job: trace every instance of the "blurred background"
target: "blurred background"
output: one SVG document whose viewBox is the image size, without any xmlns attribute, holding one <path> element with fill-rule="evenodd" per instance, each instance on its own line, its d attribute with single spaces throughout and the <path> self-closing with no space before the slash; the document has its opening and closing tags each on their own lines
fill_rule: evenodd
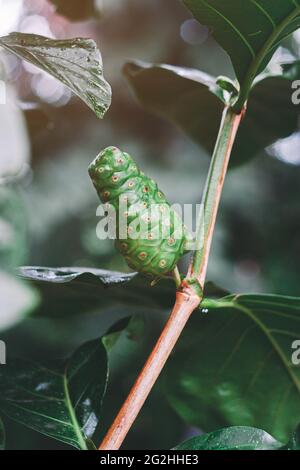
<svg viewBox="0 0 300 470">
<path fill-rule="evenodd" d="M 115 145 L 131 153 L 145 172 L 157 180 L 171 202 L 197 203 L 202 192 L 209 164 L 209 155 L 169 123 L 148 113 L 137 104 L 121 71 L 123 65 L 129 58 L 198 68 L 213 75 L 234 75 L 229 59 L 212 38 L 207 28 L 196 23 L 178 0 L 102 0 L 95 3 L 92 12 L 81 5 L 91 2 L 32 0 L 0 0 L 0 36 L 15 31 L 38 34 L 54 38 L 91 37 L 97 42 L 103 57 L 105 76 L 113 89 L 113 103 L 103 121 L 99 121 L 90 110 L 65 87 L 40 70 L 2 51 L 0 58 L 0 75 L 7 83 L 7 105 L 0 105 L 0 176 L 6 184 L 0 187 L 0 260 L 4 265 L 85 266 L 124 271 L 128 269 L 111 241 L 99 241 L 96 236 L 98 198 L 87 175 L 87 166 L 101 149 L 109 145 Z M 300 147 L 299 134 L 280 142 L 244 166 L 232 169 L 228 174 L 207 277 L 231 292 L 268 292 L 299 296 L 300 230 Z M 61 319 L 34 318 L 24 321 L 13 327 L 16 302 L 29 294 L 0 270 L 0 312 L 3 316 L 1 338 L 6 340 L 13 353 L 36 358 L 65 355 L 82 342 L 93 337 L 95 328 L 102 334 L 111 322 L 99 318 L 96 312 L 86 312 L 85 318 Z M 164 402 L 158 391 L 151 398 L 126 443 L 127 448 L 168 448 L 190 433 Z M 148 339 L 140 352 L 130 359 L 130 371 L 112 387 L 103 422 L 109 422 L 125 394 L 148 349 Z M 59 444 L 8 421 L 8 448 L 65 448 Z M 300 35 L 296 32 L 277 53 L 275 59 L 286 60 L 299 55 Z M 149 330 L 149 345 L 160 329 L 161 319 L 154 319 Z M 7 184 L 7 175 L 12 175 L 22 167 L 22 178 Z M 152 431 L 157 425 L 160 430 L 159 440 Z"/>
</svg>

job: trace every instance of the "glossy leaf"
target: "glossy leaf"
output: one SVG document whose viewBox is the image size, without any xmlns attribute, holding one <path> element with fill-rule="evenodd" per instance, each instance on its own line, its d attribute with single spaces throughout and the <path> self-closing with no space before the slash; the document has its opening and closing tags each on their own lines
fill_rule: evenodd
<svg viewBox="0 0 300 470">
<path fill-rule="evenodd" d="M 202 450 L 278 450 L 284 445 L 275 439 L 269 434 L 262 430 L 255 428 L 244 426 L 236 426 L 234 427 L 230 427 L 192 438 L 175 447 L 175 450 L 189 450 L 193 451 Z"/>
<path fill-rule="evenodd" d="M 20 33 L 11 33 L 10 35 L 0 38 L 0 45 L 10 52 L 38 67 L 42 70 L 48 73 L 68 87 L 88 105 L 95 113 L 97 117 L 102 118 L 109 107 L 111 102 L 111 89 L 109 85 L 103 77 L 103 68 L 101 54 L 93 40 L 79 38 L 62 40 L 50 39 L 39 35 Z"/>
<path fill-rule="evenodd" d="M 293 434 L 288 444 L 284 445 L 263 430 L 256 428 L 244 426 L 235 426 L 225 428 L 206 434 L 194 437 L 182 443 L 174 448 L 174 450 L 189 450 L 193 451 L 202 450 L 285 450 L 300 450 L 299 426 Z"/>
<path fill-rule="evenodd" d="M 163 64 L 148 64 L 141 62 L 130 62 L 125 65 L 124 72 L 140 103 L 147 109 L 171 121 L 184 131 L 210 154 L 212 154 L 216 139 L 226 96 L 216 84 L 217 79 L 194 69 L 175 67 Z M 295 64 L 292 75 L 290 70 L 285 69 L 283 75 L 277 76 L 267 75 L 255 85 L 248 106 L 246 115 L 240 127 L 236 142 L 234 146 L 231 158 L 231 165 L 237 165 L 243 163 L 263 152 L 265 148 L 280 139 L 290 136 L 298 129 L 298 122 L 299 110 L 291 101 L 291 89 L 292 81 L 300 77 L 300 67 Z"/>
<path fill-rule="evenodd" d="M 202 24 L 210 27 L 215 38 L 230 56 L 238 79 L 241 85 L 241 96 L 238 104 L 242 106 L 247 97 L 255 77 L 264 70 L 282 40 L 300 27 L 300 5 L 298 0 L 290 0 L 286 1 L 278 0 L 234 0 L 222 0 L 184 0 L 185 5 L 189 8 L 197 20 Z"/>
<path fill-rule="evenodd" d="M 0 450 L 4 450 L 5 446 L 5 432 L 4 425 L 0 417 Z"/>
<path fill-rule="evenodd" d="M 126 315 L 154 310 L 171 309 L 175 296 L 174 282 L 170 280 L 161 280 L 158 285 L 151 287 L 150 281 L 134 273 L 123 273 L 91 268 L 68 268 L 22 267 L 20 271 L 21 278 L 29 282 L 41 292 L 42 304 L 37 312 L 39 316 L 43 315 L 52 316 L 56 315 L 79 314 L 94 310 L 98 312 L 104 312 L 113 307 L 121 306 Z M 126 312 L 127 307 L 131 312 Z"/>
<path fill-rule="evenodd" d="M 300 298 L 266 295 L 240 295 L 226 297 L 219 301 L 206 299 L 202 304 L 202 312 L 209 311 L 204 315 L 193 315 L 184 332 L 172 360 L 167 365 L 164 374 L 166 395 L 172 405 L 185 421 L 206 431 L 210 431 L 232 425 L 244 425 L 262 428 L 285 443 L 300 420 L 300 368 L 292 363 L 292 356 L 295 351 L 292 346 L 294 341 L 300 338 Z"/>
<path fill-rule="evenodd" d="M 100 11 L 98 6 L 97 8 L 97 0 L 74 0 L 70 1 L 62 0 L 50 0 L 55 5 L 57 13 L 67 17 L 68 18 L 73 21 L 80 21 L 88 19 L 94 16 L 100 16 Z"/>
<path fill-rule="evenodd" d="M 137 273 L 123 273 L 92 268 L 68 268 L 24 267 L 19 269 L 21 279 L 29 282 L 39 291 L 42 301 L 35 315 L 39 316 L 52 316 L 80 315 L 93 311 L 100 313 L 109 312 L 111 308 L 115 310 L 121 307 L 125 316 L 135 314 L 143 314 L 147 312 L 169 312 L 174 304 L 175 296 L 175 286 L 172 279 L 162 279 L 155 286 L 151 286 L 150 281 Z M 213 298 L 225 296 L 228 292 L 213 283 L 209 282 L 205 284 L 205 295 Z"/>
<path fill-rule="evenodd" d="M 80 347 L 67 362 L 63 371 L 58 368 L 51 368 L 33 363 L 24 359 L 10 360 L 6 366 L 0 369 L 0 410 L 10 418 L 33 429 L 84 451 L 88 448 L 87 439 L 91 438 L 99 421 L 102 401 L 107 382 L 107 354 L 101 338 L 87 343 Z"/>
<path fill-rule="evenodd" d="M 93 268 L 71 267 L 61 267 L 57 268 L 37 267 L 26 266 L 20 268 L 20 275 L 29 280 L 42 281 L 40 282 L 63 283 L 68 283 L 72 281 L 78 281 L 80 284 L 83 283 L 89 284 L 91 281 L 95 283 L 99 282 L 104 286 L 108 285 L 121 284 L 128 282 L 135 277 L 137 273 L 124 273 Z"/>
</svg>

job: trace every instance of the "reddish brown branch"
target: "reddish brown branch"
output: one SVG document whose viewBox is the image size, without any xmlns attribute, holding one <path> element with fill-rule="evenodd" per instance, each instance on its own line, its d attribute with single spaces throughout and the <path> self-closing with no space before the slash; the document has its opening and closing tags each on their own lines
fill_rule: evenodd
<svg viewBox="0 0 300 470">
<path fill-rule="evenodd" d="M 117 450 L 121 445 L 142 407 L 166 362 L 190 316 L 200 303 L 200 299 L 191 291 L 177 292 L 175 305 L 162 333 L 137 380 L 103 441 L 98 450 Z"/>
</svg>

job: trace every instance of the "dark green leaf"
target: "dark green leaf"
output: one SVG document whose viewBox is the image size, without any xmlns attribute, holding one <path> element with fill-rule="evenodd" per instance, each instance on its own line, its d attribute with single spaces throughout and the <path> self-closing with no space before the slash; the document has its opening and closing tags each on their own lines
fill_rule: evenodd
<svg viewBox="0 0 300 470">
<path fill-rule="evenodd" d="M 97 7 L 97 0 L 50 0 L 56 7 L 56 12 L 74 21 L 86 20 L 87 19 L 94 16 L 99 17 L 100 13 L 99 7 Z"/>
<path fill-rule="evenodd" d="M 93 441 L 89 439 L 87 439 L 86 442 L 87 450 L 97 450 L 97 448 Z"/>
<path fill-rule="evenodd" d="M 216 79 L 196 70 L 155 64 L 147 64 L 140 62 L 132 62 L 125 65 L 124 72 L 140 103 L 148 109 L 170 120 L 177 125 L 199 144 L 205 148 L 210 155 L 213 151 L 220 123 L 223 105 L 216 95 L 220 89 L 216 85 Z M 250 101 L 246 115 L 240 127 L 231 158 L 233 165 L 243 163 L 263 152 L 265 148 L 279 139 L 287 137 L 294 133 L 298 128 L 299 108 L 292 103 L 291 96 L 291 82 L 300 76 L 300 67 L 295 65 L 293 69 L 293 75 L 288 71 L 281 76 L 266 76 L 255 85 Z"/>
<path fill-rule="evenodd" d="M 264 70 L 271 58 L 283 39 L 300 27 L 300 5 L 297 0 L 242 0 L 229 0 L 225 2 L 221 0 L 184 0 L 184 2 L 199 22 L 211 28 L 214 36 L 218 43 L 224 48 L 231 58 L 237 77 L 241 85 L 241 95 L 238 105 L 242 106 L 247 97 L 255 77 Z"/>
<path fill-rule="evenodd" d="M 0 417 L 0 450 L 4 450 L 5 446 L 5 434 L 4 425 Z"/>
<path fill-rule="evenodd" d="M 226 428 L 213 432 L 192 438 L 175 447 L 175 450 L 189 450 L 193 451 L 200 450 L 277 450 L 281 448 L 283 444 L 276 440 L 269 434 L 262 430 L 255 428 L 244 426 L 235 426 Z"/>
<path fill-rule="evenodd" d="M 135 93 L 140 103 L 148 110 L 157 113 L 170 120 L 184 130 L 191 137 L 205 148 L 208 152 L 212 152 L 216 138 L 224 104 L 211 90 L 216 90 L 216 79 L 196 70 L 165 65 L 147 64 L 139 61 L 127 63 L 124 68 L 124 73 Z"/>
<path fill-rule="evenodd" d="M 300 450 L 300 424 L 297 428 L 288 444 L 284 448 L 287 450 Z"/>
<path fill-rule="evenodd" d="M 63 268 L 24 267 L 20 269 L 21 278 L 31 282 L 41 292 L 42 302 L 37 314 L 50 316 L 72 314 L 81 314 L 93 310 L 101 313 L 114 306 L 120 305 L 125 314 L 140 313 L 151 310 L 171 309 L 175 294 L 174 284 L 172 280 L 161 280 L 158 285 L 151 287 L 149 280 L 135 273 L 123 273 L 91 268 Z M 126 308 L 130 308 L 130 312 L 125 312 Z"/>
<path fill-rule="evenodd" d="M 230 292 L 221 287 L 210 281 L 209 281 L 205 283 L 204 295 L 205 297 L 214 298 L 219 298 L 224 297 L 230 294 Z"/>
<path fill-rule="evenodd" d="M 31 63 L 53 76 L 69 88 L 85 102 L 95 113 L 97 117 L 102 118 L 109 107 L 111 102 L 111 89 L 109 85 L 103 77 L 103 68 L 101 54 L 93 40 L 80 38 L 61 40 L 56 40 L 37 35 L 20 33 L 12 33 L 8 36 L 0 38 L 0 45 L 10 52 Z"/>
<path fill-rule="evenodd" d="M 103 339 L 103 343 L 105 346 L 108 353 L 113 352 L 112 356 L 114 355 L 118 355 L 118 351 L 116 354 L 116 344 L 122 351 L 123 343 L 126 342 L 126 346 L 124 349 L 126 352 L 129 348 L 129 345 L 132 346 L 131 342 L 139 340 L 143 336 L 145 327 L 144 318 L 141 316 L 136 316 L 132 317 L 128 317 L 122 319 L 111 327 Z"/>
<path fill-rule="evenodd" d="M 299 107 L 294 105 L 291 98 L 292 87 L 292 80 L 288 73 L 280 76 L 267 75 L 255 85 L 250 99 L 249 99 L 247 112 L 244 119 L 241 124 L 239 131 L 237 140 L 233 149 L 233 157 L 236 162 L 238 158 L 242 163 L 248 161 L 254 156 L 262 154 L 264 150 L 278 140 L 286 138 L 299 131 Z M 297 69 L 297 77 L 300 78 L 300 66 Z"/>
<path fill-rule="evenodd" d="M 107 382 L 107 354 L 101 338 L 87 343 L 79 348 L 67 362 L 63 372 L 56 368 L 48 368 L 23 359 L 14 360 L 10 359 L 8 364 L 0 370 L 0 409 L 4 414 L 22 424 L 42 433 L 83 450 L 89 448 L 85 440 L 91 438 L 99 421 L 102 402 Z"/>
<path fill-rule="evenodd" d="M 300 338 L 300 298 L 266 295 L 240 295 L 226 297 L 221 301 L 205 300 L 201 305 L 203 312 L 209 311 L 204 315 L 193 315 L 183 334 L 173 358 L 167 365 L 164 373 L 166 395 L 181 417 L 191 424 L 197 426 L 206 431 L 210 431 L 232 425 L 244 425 L 262 428 L 285 443 L 300 420 L 300 368 L 292 363 L 292 343 Z"/>
</svg>

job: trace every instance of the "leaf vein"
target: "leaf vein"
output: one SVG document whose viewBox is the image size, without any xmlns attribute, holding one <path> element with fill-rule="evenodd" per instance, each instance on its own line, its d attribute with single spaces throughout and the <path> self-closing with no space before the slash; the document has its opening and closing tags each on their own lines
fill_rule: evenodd
<svg viewBox="0 0 300 470">
<path fill-rule="evenodd" d="M 223 363 L 221 367 L 217 373 L 217 375 L 221 374 L 228 366 L 236 353 L 237 353 L 241 345 L 251 331 L 256 328 L 256 325 L 252 325 L 246 329 L 240 337 L 239 339 L 234 346 L 226 361 Z"/>
<path fill-rule="evenodd" d="M 248 42 L 246 38 L 241 32 L 232 22 L 231 20 L 224 15 L 218 10 L 204 0 L 200 0 L 205 6 L 213 11 L 225 21 L 235 32 L 238 35 L 249 51 L 254 60 L 255 56 L 255 52 L 250 43 Z"/>
<path fill-rule="evenodd" d="M 259 4 L 256 0 L 250 0 L 268 19 L 271 23 L 274 29 L 276 28 L 276 24 L 275 22 L 269 13 L 265 10 L 263 6 Z"/>
<path fill-rule="evenodd" d="M 69 427 L 73 427 L 72 424 L 73 423 L 63 421 L 53 417 L 53 416 L 44 415 L 43 413 L 37 412 L 24 407 L 18 404 L 18 402 L 9 400 L 4 400 L 7 402 L 12 406 L 14 407 L 22 410 L 29 414 L 33 414 L 47 419 L 51 421 L 51 420 L 59 423 L 65 426 Z"/>
<path fill-rule="evenodd" d="M 289 362 L 287 358 L 281 349 L 280 346 L 262 321 L 256 317 L 254 313 L 248 308 L 238 303 L 235 303 L 234 306 L 239 310 L 244 313 L 255 322 L 266 336 L 274 348 L 294 383 L 299 393 L 300 391 L 300 381 L 291 368 Z"/>
</svg>

